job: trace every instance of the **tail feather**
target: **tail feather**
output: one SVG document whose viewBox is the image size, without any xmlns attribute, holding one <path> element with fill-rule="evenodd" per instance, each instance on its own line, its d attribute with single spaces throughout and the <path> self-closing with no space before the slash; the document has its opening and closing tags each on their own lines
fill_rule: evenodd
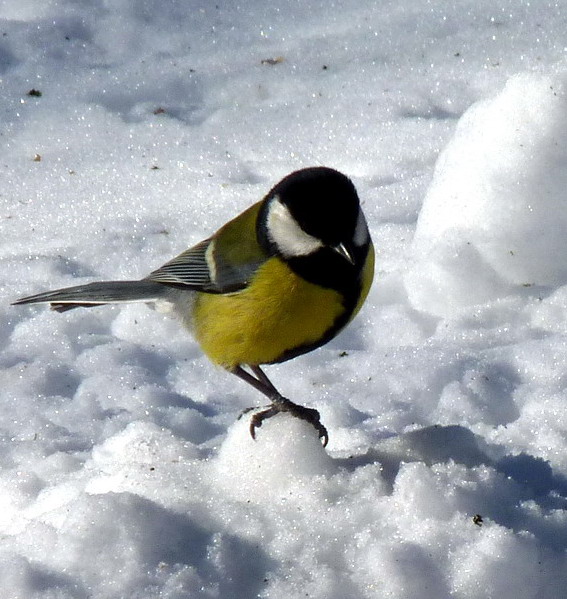
<svg viewBox="0 0 567 599">
<path fill-rule="evenodd" d="M 43 303 L 50 303 L 52 309 L 61 312 L 78 307 L 90 307 L 112 303 L 121 303 L 142 301 L 146 302 L 160 299 L 166 295 L 168 290 L 166 286 L 156 282 L 144 280 L 140 281 L 114 281 L 98 282 L 50 291 L 41 293 L 16 300 L 12 305 Z"/>
</svg>

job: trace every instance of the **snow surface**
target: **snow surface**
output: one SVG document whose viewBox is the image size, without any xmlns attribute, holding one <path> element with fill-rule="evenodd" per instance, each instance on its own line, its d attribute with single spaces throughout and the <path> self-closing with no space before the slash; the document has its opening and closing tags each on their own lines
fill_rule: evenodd
<svg viewBox="0 0 567 599">
<path fill-rule="evenodd" d="M 221 2 L 153 0 L 0 0 L 0 336 L 0 597 L 5 598 L 235 598 L 564 599 L 567 586 L 567 205 L 567 1 L 463 0 Z M 366 305 L 349 328 L 326 347 L 267 371 L 286 396 L 319 409 L 331 436 L 326 450 L 308 425 L 283 415 L 264 423 L 254 443 L 239 412 L 262 398 L 235 378 L 213 367 L 177 323 L 141 304 L 55 314 L 44 307 L 13 307 L 9 302 L 26 294 L 92 280 L 142 277 L 258 199 L 286 173 L 316 163 L 337 168 L 352 177 L 360 191 L 377 251 L 376 281 Z"/>
</svg>

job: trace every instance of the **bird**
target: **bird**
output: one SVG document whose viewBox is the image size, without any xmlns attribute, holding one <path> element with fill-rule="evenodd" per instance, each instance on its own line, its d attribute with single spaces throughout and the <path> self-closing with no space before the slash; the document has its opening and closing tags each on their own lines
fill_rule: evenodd
<svg viewBox="0 0 567 599">
<path fill-rule="evenodd" d="M 324 446 L 328 443 L 328 433 L 317 410 L 296 403 L 282 395 L 264 372 L 262 366 L 286 361 L 321 347 L 335 337 L 358 313 L 368 294 L 374 277 L 374 247 L 355 186 L 345 174 L 328 167 L 316 166 L 297 170 L 284 177 L 259 201 L 228 222 L 210 237 L 183 252 L 140 280 L 94 282 L 45 292 L 18 299 L 12 305 L 49 303 L 54 311 L 62 312 L 76 308 L 128 302 L 154 303 L 172 310 L 192 335 L 210 361 L 240 378 L 268 398 L 270 403 L 251 417 L 249 431 L 253 439 L 264 421 L 279 413 L 288 413 L 312 424 Z"/>
</svg>

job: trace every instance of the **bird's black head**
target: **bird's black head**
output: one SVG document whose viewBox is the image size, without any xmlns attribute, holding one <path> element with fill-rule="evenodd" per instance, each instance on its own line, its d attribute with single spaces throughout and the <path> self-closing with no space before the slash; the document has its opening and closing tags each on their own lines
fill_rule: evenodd
<svg viewBox="0 0 567 599">
<path fill-rule="evenodd" d="M 258 221 L 258 235 L 260 242 L 269 252 L 280 256 L 299 274 L 311 282 L 338 289 L 353 284 L 353 279 L 358 279 L 368 252 L 370 238 L 356 190 L 350 179 L 338 171 L 324 167 L 314 167 L 293 172 L 277 184 L 266 196 Z"/>
<path fill-rule="evenodd" d="M 280 203 L 287 208 L 295 221 L 304 232 L 320 240 L 327 245 L 335 245 L 343 242 L 353 235 L 359 211 L 359 201 L 357 193 L 350 179 L 338 171 L 324 167 L 315 167 L 297 171 L 287 176 L 273 188 L 270 195 L 277 196 Z"/>
</svg>

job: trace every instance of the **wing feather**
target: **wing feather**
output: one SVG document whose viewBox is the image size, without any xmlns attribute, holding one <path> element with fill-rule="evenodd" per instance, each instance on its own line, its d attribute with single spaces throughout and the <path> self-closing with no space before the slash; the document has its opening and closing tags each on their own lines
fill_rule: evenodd
<svg viewBox="0 0 567 599">
<path fill-rule="evenodd" d="M 147 276 L 144 280 L 210 293 L 230 293 L 243 289 L 247 286 L 258 269 L 269 257 L 266 252 L 259 244 L 256 233 L 256 221 L 261 205 L 260 201 L 223 226 L 218 233 L 183 252 Z"/>
<path fill-rule="evenodd" d="M 212 239 L 207 239 L 183 252 L 159 268 L 148 275 L 145 280 L 153 281 L 164 284 L 185 286 L 191 289 L 200 290 L 207 290 L 214 285 L 213 276 L 207 260 L 207 251 L 212 242 Z"/>
</svg>

